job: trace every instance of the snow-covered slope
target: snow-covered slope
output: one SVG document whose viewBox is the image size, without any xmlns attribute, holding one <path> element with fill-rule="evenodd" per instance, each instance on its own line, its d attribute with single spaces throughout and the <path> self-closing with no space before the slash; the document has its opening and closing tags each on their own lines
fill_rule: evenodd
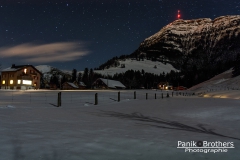
<svg viewBox="0 0 240 160">
<path fill-rule="evenodd" d="M 63 75 L 67 77 L 68 78 L 70 78 L 71 77 L 70 72 L 65 71 L 61 70 L 60 70 L 57 68 L 47 65 L 39 65 L 34 67 L 36 68 L 43 74 L 43 78 L 48 82 L 49 82 L 51 77 L 53 76 L 51 75 L 58 75 L 60 79 L 61 78 L 62 78 Z"/>
<path fill-rule="evenodd" d="M 123 60 L 119 61 L 120 65 L 119 67 L 112 67 L 108 69 L 101 70 L 97 70 L 93 71 L 102 74 L 114 75 L 116 73 L 122 73 L 128 71 L 126 70 L 142 71 L 142 68 L 145 72 L 154 73 L 152 74 L 157 74 L 164 73 L 162 72 L 168 73 L 172 70 L 177 71 L 172 65 L 167 63 L 166 65 L 160 62 L 152 62 L 154 61 L 144 59 L 144 61 L 140 61 L 129 59 L 125 59 L 127 60 Z M 121 68 L 122 63 L 123 64 L 125 65 L 125 68 Z"/>
<path fill-rule="evenodd" d="M 229 70 L 224 72 L 206 81 L 192 87 L 188 90 L 199 92 L 207 92 L 216 91 L 233 90 L 240 90 L 240 76 L 234 77 L 232 79 L 232 69 Z"/>
</svg>

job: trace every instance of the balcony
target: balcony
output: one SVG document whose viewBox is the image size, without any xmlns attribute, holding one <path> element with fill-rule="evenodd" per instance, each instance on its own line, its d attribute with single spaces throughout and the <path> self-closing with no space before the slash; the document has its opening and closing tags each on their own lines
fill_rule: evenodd
<svg viewBox="0 0 240 160">
<path fill-rule="evenodd" d="M 33 80 L 32 76 L 28 75 L 23 75 L 21 76 L 17 76 L 17 79 L 26 80 Z"/>
</svg>

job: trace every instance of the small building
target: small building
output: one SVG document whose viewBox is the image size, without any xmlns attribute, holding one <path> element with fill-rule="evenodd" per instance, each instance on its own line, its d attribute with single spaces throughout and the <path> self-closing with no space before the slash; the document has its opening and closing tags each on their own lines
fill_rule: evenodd
<svg viewBox="0 0 240 160">
<path fill-rule="evenodd" d="M 4 69 L 1 72 L 1 89 L 20 89 L 24 90 L 29 89 L 36 89 L 40 88 L 40 81 L 42 74 L 42 73 L 33 66 L 31 65 L 22 65 L 16 66 L 14 63 L 11 67 Z"/>
<path fill-rule="evenodd" d="M 121 82 L 113 80 L 101 78 L 98 79 L 94 82 L 92 86 L 96 89 L 108 89 L 106 88 L 115 89 L 124 89 L 126 88 Z"/>
<path fill-rule="evenodd" d="M 66 82 L 62 84 L 62 89 L 65 90 L 75 90 L 79 89 L 79 87 L 73 83 L 69 82 Z"/>
<path fill-rule="evenodd" d="M 174 89 L 176 90 L 187 90 L 187 88 L 183 86 L 179 86 Z"/>
<path fill-rule="evenodd" d="M 49 89 L 52 90 L 57 90 L 58 89 L 57 84 L 53 83 L 49 83 Z"/>
<path fill-rule="evenodd" d="M 66 82 L 62 84 L 62 89 L 65 90 L 75 90 L 82 89 L 86 89 L 86 85 L 82 82 L 78 83 L 76 82 L 71 83 L 73 82 Z"/>
<path fill-rule="evenodd" d="M 86 84 L 85 86 L 84 82 L 79 82 L 78 85 L 79 89 L 86 89 Z"/>
<path fill-rule="evenodd" d="M 158 83 L 158 88 L 162 90 L 172 90 L 173 88 L 174 87 L 168 84 L 170 83 L 166 82 L 162 82 Z"/>
</svg>

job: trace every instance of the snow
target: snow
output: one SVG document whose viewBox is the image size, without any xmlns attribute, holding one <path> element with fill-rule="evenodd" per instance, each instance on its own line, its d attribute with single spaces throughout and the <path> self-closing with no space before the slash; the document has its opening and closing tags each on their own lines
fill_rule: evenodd
<svg viewBox="0 0 240 160">
<path fill-rule="evenodd" d="M 123 73 L 127 71 L 127 70 L 142 71 L 142 69 L 146 72 L 155 74 L 159 74 L 158 75 L 163 72 L 168 73 L 172 70 L 177 71 L 170 63 L 164 64 L 160 62 L 152 62 L 154 61 L 144 59 L 144 61 L 140 61 L 129 59 L 125 59 L 127 60 L 120 60 L 120 66 L 118 67 L 110 67 L 109 69 L 99 70 L 94 70 L 94 72 L 102 74 L 107 76 L 108 75 L 112 75 L 112 76 L 117 73 Z M 51 74 L 46 74 L 49 72 L 50 72 L 53 67 L 48 65 L 39 65 L 35 67 L 46 76 L 51 77 Z M 62 70 L 63 72 L 71 74 L 71 72 L 72 71 Z M 120 68 L 121 64 L 125 64 L 125 68 Z M 153 68 L 156 64 L 157 68 Z M 79 72 L 83 73 L 83 71 L 79 71 Z"/>
<path fill-rule="evenodd" d="M 68 84 L 74 88 L 80 88 L 74 84 L 75 83 L 67 82 Z"/>
<path fill-rule="evenodd" d="M 8 67 L 10 68 L 3 69 L 2 72 L 5 71 L 16 71 L 20 69 L 18 68 L 14 68 Z"/>
<path fill-rule="evenodd" d="M 39 65 L 34 67 L 40 71 L 40 72 L 45 73 L 50 72 L 53 67 L 52 67 L 48 65 Z"/>
<path fill-rule="evenodd" d="M 116 87 L 126 88 L 122 83 L 118 81 L 106 79 L 100 78 L 98 78 L 102 80 L 102 82 L 103 82 L 110 88 L 118 88 Z"/>
<path fill-rule="evenodd" d="M 136 90 L 137 95 L 137 99 L 133 99 L 133 94 L 134 90 L 120 90 L 121 94 L 121 101 L 117 102 L 110 99 L 116 99 L 118 90 L 94 90 L 72 91 L 62 91 L 62 107 L 57 107 L 51 104 L 56 104 L 58 91 L 38 90 L 21 91 L 7 90 L 0 90 L 0 117 L 1 121 L 0 126 L 0 151 L 1 149 L 0 159 L 23 159 L 27 160 L 38 159 L 79 160 L 83 159 L 94 160 L 102 160 L 109 159 L 120 160 L 127 159 L 131 160 L 135 159 L 142 160 L 150 159 L 154 160 L 163 159 L 170 159 L 174 160 L 183 159 L 240 159 L 239 149 L 240 143 L 239 137 L 240 127 L 240 113 L 239 100 L 230 99 L 206 98 L 195 96 L 175 96 L 166 99 L 166 93 L 171 91 L 149 90 Z M 234 142 L 235 149 L 228 149 L 228 153 L 185 153 L 183 149 L 177 149 L 177 141 L 198 141 L 200 140 L 213 142 L 217 141 L 226 142 Z M 208 129 L 202 132 L 190 131 L 182 126 L 181 124 L 200 129 L 202 127 Z M 99 94 L 99 105 L 93 105 L 95 92 Z M 213 135 L 207 132 L 209 129 L 224 136 Z M 149 93 L 149 100 L 145 99 L 145 93 Z M 157 95 L 157 99 L 153 99 L 155 92 Z M 164 98 L 160 98 L 163 92 Z"/>
<path fill-rule="evenodd" d="M 167 63 L 166 65 L 158 61 L 154 62 L 153 61 L 144 59 L 144 61 L 140 60 L 140 61 L 128 59 L 124 60 L 126 61 L 120 61 L 119 60 L 120 64 L 125 64 L 125 68 L 122 68 L 120 67 L 121 65 L 118 67 L 112 67 L 108 69 L 100 70 L 96 70 L 93 72 L 99 73 L 105 75 L 113 75 L 116 73 L 123 73 L 127 71 L 127 70 L 142 71 L 142 69 L 146 72 L 155 74 L 159 74 L 158 75 L 163 72 L 168 73 L 172 70 L 177 71 L 171 64 Z M 157 67 L 158 68 L 154 68 L 155 64 Z"/>
<path fill-rule="evenodd" d="M 230 69 L 206 81 L 192 87 L 189 90 L 197 92 L 202 92 L 215 91 L 219 91 L 236 90 L 240 90 L 240 76 L 234 77 L 232 77 L 232 69 Z"/>
</svg>

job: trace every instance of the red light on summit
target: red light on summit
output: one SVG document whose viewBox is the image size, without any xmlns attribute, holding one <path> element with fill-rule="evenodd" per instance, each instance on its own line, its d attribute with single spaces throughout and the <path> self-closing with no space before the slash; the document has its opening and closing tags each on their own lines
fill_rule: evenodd
<svg viewBox="0 0 240 160">
<path fill-rule="evenodd" d="M 179 20 L 181 16 L 180 14 L 180 10 L 178 10 L 178 15 L 177 16 Z"/>
</svg>

